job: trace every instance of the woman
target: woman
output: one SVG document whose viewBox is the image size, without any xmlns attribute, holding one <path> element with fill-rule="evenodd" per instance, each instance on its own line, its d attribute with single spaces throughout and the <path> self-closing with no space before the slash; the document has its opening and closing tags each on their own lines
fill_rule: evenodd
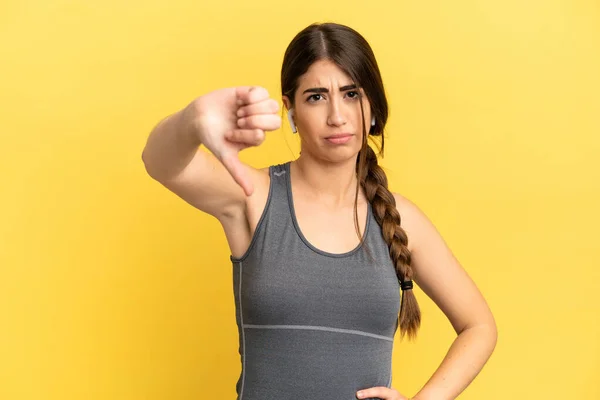
<svg viewBox="0 0 600 400">
<path fill-rule="evenodd" d="M 234 291 L 242 368 L 236 387 L 239 400 L 330 399 L 372 398 L 400 400 L 408 398 L 392 388 L 391 356 L 395 332 L 414 338 L 420 325 L 420 310 L 411 289 L 413 280 L 447 315 L 458 335 L 439 368 L 413 399 L 454 399 L 480 371 L 496 345 L 495 321 L 481 293 L 455 258 L 431 222 L 417 206 L 401 195 L 388 190 L 386 177 L 367 139 L 380 138 L 381 154 L 384 146 L 383 132 L 388 116 L 387 102 L 378 66 L 368 42 L 355 30 L 335 23 L 313 24 L 298 33 L 285 52 L 281 75 L 282 98 L 293 131 L 301 137 L 301 156 L 295 160 L 259 169 L 242 164 L 237 157 L 240 150 L 263 143 L 265 132 L 280 128 L 279 105 L 262 87 L 242 87 L 219 89 L 196 99 L 185 108 L 161 121 L 151 132 L 142 156 L 149 175 L 193 206 L 219 219 L 230 246 L 234 273 Z M 203 144 L 210 152 L 196 150 Z"/>
</svg>

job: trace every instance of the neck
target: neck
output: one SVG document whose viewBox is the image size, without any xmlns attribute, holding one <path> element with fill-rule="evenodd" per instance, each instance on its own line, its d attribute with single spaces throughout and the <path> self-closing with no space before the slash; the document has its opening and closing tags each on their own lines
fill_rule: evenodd
<svg viewBox="0 0 600 400">
<path fill-rule="evenodd" d="M 316 159 L 307 154 L 303 154 L 289 166 L 295 170 L 291 172 L 295 182 L 301 185 L 302 191 L 310 199 L 335 209 L 347 207 L 353 207 L 355 199 L 357 180 L 356 171 L 356 160 L 352 158 L 346 161 L 334 163 Z M 362 190 L 359 189 L 359 202 L 361 201 Z"/>
</svg>

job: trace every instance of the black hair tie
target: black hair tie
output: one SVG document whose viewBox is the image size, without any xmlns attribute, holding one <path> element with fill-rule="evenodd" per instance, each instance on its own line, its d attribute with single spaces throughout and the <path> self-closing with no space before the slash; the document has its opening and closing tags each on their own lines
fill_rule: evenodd
<svg viewBox="0 0 600 400">
<path fill-rule="evenodd" d="M 413 284 L 412 280 L 407 280 L 409 281 L 401 282 L 400 281 L 401 289 L 402 291 L 409 290 L 413 288 Z"/>
</svg>

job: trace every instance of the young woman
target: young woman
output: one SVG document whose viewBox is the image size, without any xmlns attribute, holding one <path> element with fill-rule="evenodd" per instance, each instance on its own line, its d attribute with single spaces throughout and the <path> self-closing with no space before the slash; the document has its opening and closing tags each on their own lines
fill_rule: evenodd
<svg viewBox="0 0 600 400">
<path fill-rule="evenodd" d="M 311 24 L 296 35 L 285 52 L 281 74 L 282 99 L 293 131 L 301 138 L 301 155 L 295 160 L 259 169 L 240 163 L 238 151 L 262 144 L 266 132 L 280 128 L 279 105 L 262 87 L 252 86 L 219 89 L 197 98 L 186 107 L 161 121 L 151 132 L 142 156 L 148 174 L 188 203 L 220 220 L 230 247 L 233 266 L 234 292 L 242 369 L 236 387 L 238 400 L 333 399 L 373 398 L 391 400 L 408 399 L 391 387 L 393 338 L 399 326 L 401 336 L 415 337 L 420 325 L 420 311 L 412 290 L 413 281 L 444 311 L 458 335 L 448 353 L 430 379 L 412 399 L 455 399 L 482 369 L 495 347 L 497 334 L 494 318 L 481 293 L 456 259 L 426 215 L 410 200 L 388 189 L 387 180 L 367 139 L 379 139 L 382 154 L 388 106 L 378 66 L 368 42 L 355 30 L 335 23 Z M 201 144 L 210 151 L 197 151 Z"/>
</svg>

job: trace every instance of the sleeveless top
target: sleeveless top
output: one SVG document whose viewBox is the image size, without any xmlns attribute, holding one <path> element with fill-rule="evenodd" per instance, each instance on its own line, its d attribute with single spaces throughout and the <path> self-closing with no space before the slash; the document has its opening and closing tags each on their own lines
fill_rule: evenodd
<svg viewBox="0 0 600 400">
<path fill-rule="evenodd" d="M 290 162 L 269 167 L 270 183 L 267 201 L 248 249 L 241 258 L 230 256 L 233 268 L 233 286 L 239 342 L 239 351 L 242 368 L 236 386 L 237 400 L 287 400 L 312 399 L 353 400 L 358 390 L 378 386 L 390 387 L 392 379 L 392 353 L 400 306 L 400 287 L 387 245 L 369 203 L 363 243 L 343 254 L 328 253 L 313 246 L 303 235 L 296 220 L 291 189 Z"/>
</svg>

